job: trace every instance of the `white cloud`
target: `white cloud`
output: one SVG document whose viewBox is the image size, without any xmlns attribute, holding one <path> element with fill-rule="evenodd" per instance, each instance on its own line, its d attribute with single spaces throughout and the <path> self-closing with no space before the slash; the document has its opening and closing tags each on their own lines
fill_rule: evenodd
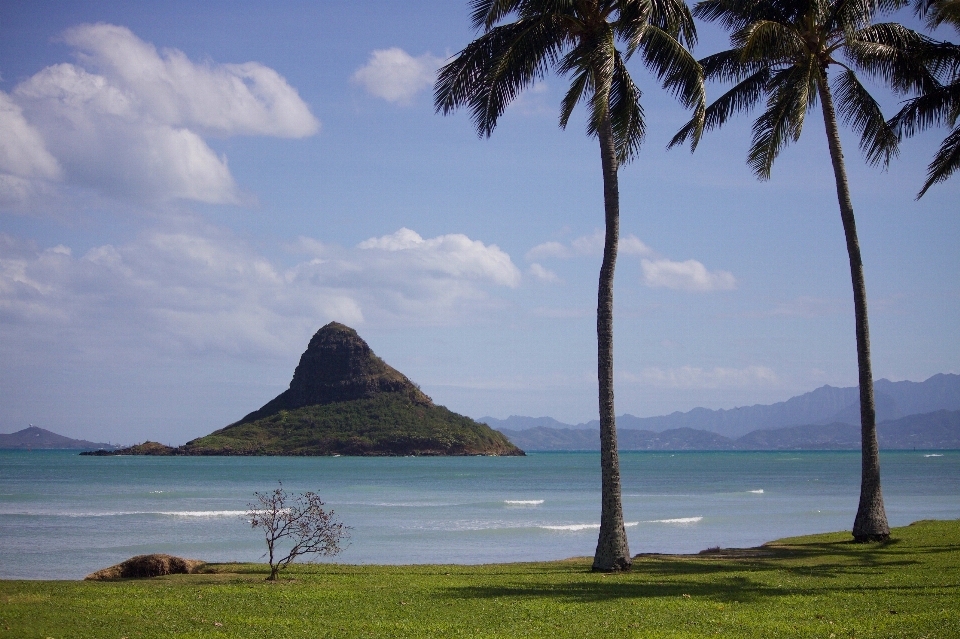
<svg viewBox="0 0 960 639">
<path fill-rule="evenodd" d="M 97 352 L 110 352 L 118 341 L 149 349 L 192 352 L 261 353 L 278 354 L 302 348 L 303 338 L 331 319 L 351 324 L 453 324 L 476 316 L 497 303 L 489 289 L 519 284 L 520 273 L 501 249 L 456 234 L 424 239 L 408 230 L 362 243 L 368 248 L 347 248 L 304 237 L 296 247 L 309 258 L 289 268 L 280 267 L 225 230 L 203 227 L 148 230 L 128 244 L 98 246 L 78 257 L 62 244 L 47 249 L 0 234 L 0 332 L 10 344 L 56 334 L 63 345 L 81 349 L 97 344 Z M 409 247 L 395 250 L 369 247 L 396 237 L 416 237 Z"/>
<path fill-rule="evenodd" d="M 556 283 L 561 281 L 559 277 L 552 271 L 543 267 L 538 263 L 532 263 L 529 268 L 529 272 L 537 279 L 545 282 Z"/>
<path fill-rule="evenodd" d="M 125 27 L 100 23 L 81 25 L 68 30 L 63 39 L 78 50 L 80 60 L 101 72 L 111 87 L 121 91 L 137 111 L 167 125 L 226 135 L 264 135 L 295 138 L 310 136 L 318 130 L 319 124 L 298 94 L 276 71 L 256 62 L 233 64 L 193 63 L 178 49 L 166 49 L 160 54 L 152 44 L 142 41 Z"/>
<path fill-rule="evenodd" d="M 681 262 L 677 262 L 666 259 L 650 260 L 645 258 L 641 263 L 644 284 L 651 287 L 659 287 L 698 292 L 706 292 L 720 290 L 731 290 L 736 288 L 736 279 L 732 274 L 726 271 L 719 271 L 709 272 L 701 262 L 692 259 Z"/>
<path fill-rule="evenodd" d="M 554 258 L 562 259 L 566 259 L 573 256 L 573 251 L 568 247 L 556 241 L 550 241 L 535 246 L 526 253 L 525 258 L 529 261 Z"/>
<path fill-rule="evenodd" d="M 650 256 L 654 255 L 654 251 L 632 234 L 621 238 L 619 245 L 619 253 L 629 255 Z"/>
<path fill-rule="evenodd" d="M 751 388 L 759 386 L 771 386 L 779 383 L 779 378 L 773 370 L 764 366 L 754 365 L 742 369 L 718 367 L 711 370 L 687 366 L 666 369 L 655 367 L 645 369 L 639 374 L 633 374 L 625 371 L 617 374 L 625 381 L 656 388 L 712 389 L 723 388 Z"/>
<path fill-rule="evenodd" d="M 182 51 L 170 49 L 159 52 L 152 44 L 144 42 L 125 27 L 105 24 L 84 25 L 67 30 L 63 40 L 75 48 L 78 64 L 63 63 L 47 67 L 14 88 L 13 101 L 42 144 L 32 144 L 31 148 L 45 150 L 47 157 L 34 152 L 33 165 L 42 167 L 45 178 L 61 177 L 66 183 L 129 199 L 151 201 L 180 198 L 213 203 L 238 203 L 243 199 L 229 171 L 225 157 L 219 157 L 206 143 L 204 136 L 261 135 L 296 138 L 314 134 L 320 125 L 296 92 L 277 72 L 256 62 L 238 64 L 192 63 Z M 32 163 L 24 157 L 15 162 L 18 171 L 4 171 L 23 178 Z M 0 119 L 12 121 L 7 112 Z"/>
<path fill-rule="evenodd" d="M 38 177 L 52 179 L 59 178 L 61 170 L 57 161 L 47 150 L 38 131 L 28 123 L 23 116 L 22 109 L 11 100 L 9 95 L 0 90 L 0 173 L 23 178 Z"/>
<path fill-rule="evenodd" d="M 567 245 L 554 241 L 549 241 L 536 246 L 529 250 L 525 256 L 528 261 L 547 259 L 568 259 L 580 256 L 595 256 L 602 255 L 605 241 L 605 234 L 603 230 L 597 228 L 592 234 L 579 237 L 574 239 Z M 618 253 L 626 255 L 653 255 L 653 251 L 633 234 L 629 234 L 620 238 L 618 244 Z"/>
<path fill-rule="evenodd" d="M 601 255 L 603 251 L 605 240 L 605 232 L 596 228 L 592 235 L 578 237 L 570 242 L 570 248 L 573 255 Z"/>
<path fill-rule="evenodd" d="M 358 244 L 357 248 L 363 251 L 369 251 L 375 254 L 373 260 L 364 255 L 364 261 L 383 264 L 386 272 L 391 271 L 403 277 L 411 270 L 439 278 L 461 278 L 486 280 L 498 285 L 516 287 L 520 281 L 520 272 L 507 254 L 494 245 L 487 246 L 462 234 L 449 234 L 425 240 L 418 234 L 406 228 L 401 228 L 396 233 L 378 238 L 372 238 Z"/>
<path fill-rule="evenodd" d="M 410 104 L 417 93 L 433 85 L 439 68 L 444 60 L 427 53 L 414 57 L 397 47 L 375 51 L 371 53 L 368 63 L 356 71 L 352 77 L 353 82 L 363 86 L 370 94 L 396 104 L 403 105 Z"/>
</svg>

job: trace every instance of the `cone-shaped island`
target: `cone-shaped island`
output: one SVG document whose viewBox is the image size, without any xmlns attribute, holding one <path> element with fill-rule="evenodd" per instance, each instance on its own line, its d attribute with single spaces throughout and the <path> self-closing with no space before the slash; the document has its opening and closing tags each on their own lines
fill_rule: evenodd
<svg viewBox="0 0 960 639">
<path fill-rule="evenodd" d="M 175 449 L 150 442 L 111 452 L 116 454 L 181 455 L 353 455 L 376 456 L 407 455 L 524 455 L 505 436 L 485 425 L 437 405 L 405 376 L 378 357 L 354 329 L 332 321 L 314 335 L 300 360 L 288 389 L 262 407 L 237 422 Z"/>
</svg>

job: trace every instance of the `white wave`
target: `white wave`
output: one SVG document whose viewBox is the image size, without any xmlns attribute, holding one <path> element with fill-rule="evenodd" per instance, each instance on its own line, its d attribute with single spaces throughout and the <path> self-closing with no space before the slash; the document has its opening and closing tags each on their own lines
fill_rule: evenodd
<svg viewBox="0 0 960 639">
<path fill-rule="evenodd" d="M 925 458 L 936 457 L 941 457 L 944 455 L 940 454 L 925 454 L 924 456 Z"/>
<path fill-rule="evenodd" d="M 544 503 L 543 498 L 538 500 L 504 500 L 504 503 L 511 505 L 527 506 L 532 505 L 539 505 Z"/>
<path fill-rule="evenodd" d="M 704 518 L 700 516 L 695 517 L 677 518 L 668 519 L 654 520 L 650 520 L 644 523 L 656 523 L 679 524 L 690 524 L 699 522 Z"/>
<path fill-rule="evenodd" d="M 24 513 L 27 514 L 40 514 L 48 516 L 83 517 L 142 516 L 143 515 L 208 518 L 219 517 L 233 517 L 246 515 L 249 511 L 241 510 L 210 510 L 208 511 L 120 511 L 98 512 L 52 513 Z"/>
<path fill-rule="evenodd" d="M 551 530 L 574 531 L 578 531 L 592 529 L 599 529 L 601 524 L 597 523 L 598 524 L 580 524 L 558 525 L 546 525 L 538 526 L 539 528 Z M 628 527 L 637 526 L 640 522 L 626 522 L 623 526 Z"/>
<path fill-rule="evenodd" d="M 183 517 L 233 517 L 247 515 L 249 511 L 241 510 L 237 511 L 233 510 L 222 510 L 218 511 L 173 511 L 161 512 L 155 513 L 161 515 Z M 147 514 L 154 514 L 152 513 L 144 513 Z"/>
<path fill-rule="evenodd" d="M 765 490 L 761 489 L 756 489 L 758 490 L 752 490 L 748 491 L 749 493 L 758 494 L 763 494 Z"/>
</svg>

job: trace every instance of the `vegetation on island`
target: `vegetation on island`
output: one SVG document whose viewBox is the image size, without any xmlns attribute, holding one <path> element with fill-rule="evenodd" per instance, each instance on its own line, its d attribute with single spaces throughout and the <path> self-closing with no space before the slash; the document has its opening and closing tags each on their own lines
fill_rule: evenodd
<svg viewBox="0 0 960 639">
<path fill-rule="evenodd" d="M 372 398 L 285 410 L 254 421 L 233 425 L 189 442 L 182 447 L 184 454 L 203 455 L 465 455 L 483 454 L 512 455 L 522 454 L 504 435 L 467 417 L 452 412 L 441 406 L 427 406 L 416 403 L 403 393 L 385 393 Z"/>
<path fill-rule="evenodd" d="M 275 583 L 264 581 L 270 570 L 265 564 L 217 564 L 205 566 L 206 574 L 174 575 L 144 580 L 92 581 L 0 581 L 0 637 L 156 638 L 201 637 L 466 637 L 660 637 L 675 638 L 713 636 L 765 639 L 811 637 L 861 638 L 910 637 L 946 638 L 960 636 L 960 583 L 960 521 L 925 521 L 894 530 L 886 543 L 851 544 L 848 532 L 784 539 L 753 550 L 709 552 L 690 556 L 636 555 L 632 572 L 609 574 L 591 572 L 591 558 L 551 562 L 479 565 L 380 565 L 292 564 Z"/>
</svg>

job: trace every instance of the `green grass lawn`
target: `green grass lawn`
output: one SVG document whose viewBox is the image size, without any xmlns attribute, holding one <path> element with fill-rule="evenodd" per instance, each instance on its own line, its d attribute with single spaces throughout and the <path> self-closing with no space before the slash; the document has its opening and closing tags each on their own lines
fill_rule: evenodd
<svg viewBox="0 0 960 639">
<path fill-rule="evenodd" d="M 695 556 L 638 556 L 631 573 L 612 575 L 590 573 L 590 560 L 472 566 L 446 565 L 387 566 L 309 565 L 291 567 L 277 583 L 265 583 L 266 566 L 254 564 L 216 564 L 210 573 L 112 582 L 0 581 L 0 638 L 267 637 L 728 637 L 960 637 L 960 521 L 926 521 L 893 530 L 893 540 L 884 544 L 852 544 L 848 532 L 784 539 L 755 550 Z"/>
</svg>

